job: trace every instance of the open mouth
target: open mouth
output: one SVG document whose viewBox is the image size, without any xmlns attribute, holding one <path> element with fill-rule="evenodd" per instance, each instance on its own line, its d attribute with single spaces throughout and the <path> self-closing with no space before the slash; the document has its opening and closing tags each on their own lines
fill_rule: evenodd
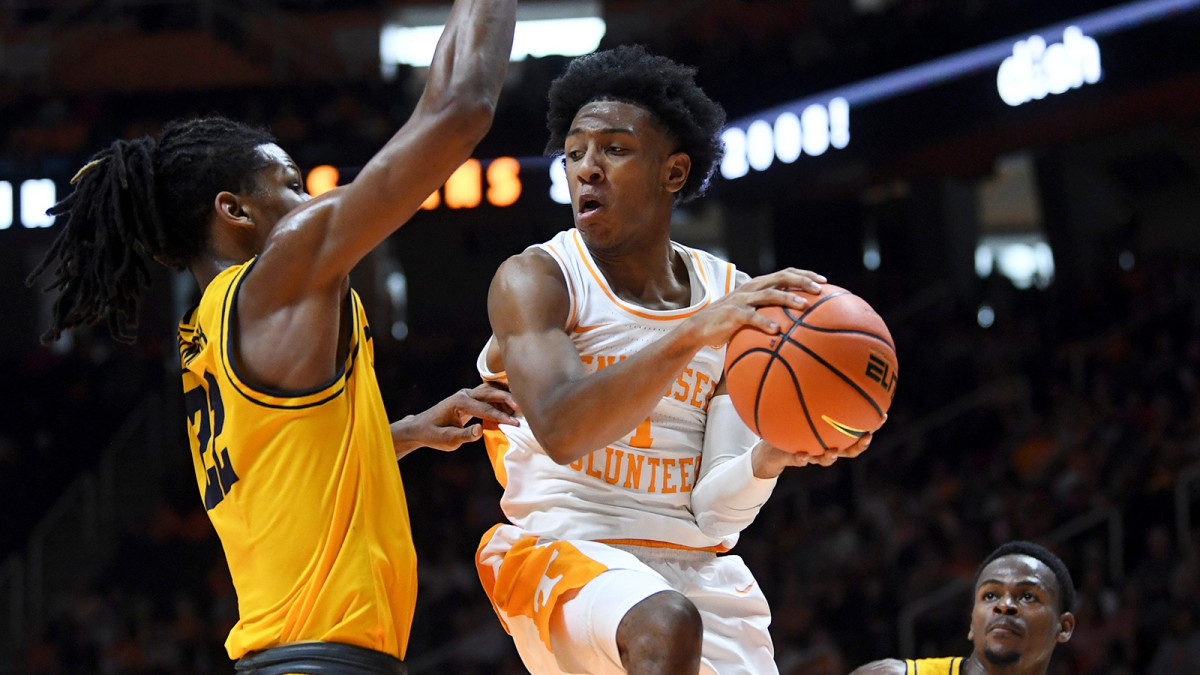
<svg viewBox="0 0 1200 675">
<path fill-rule="evenodd" d="M 601 208 L 602 204 L 596 199 L 583 199 L 580 204 L 579 211 L 580 215 L 585 215 L 593 212 Z"/>
</svg>

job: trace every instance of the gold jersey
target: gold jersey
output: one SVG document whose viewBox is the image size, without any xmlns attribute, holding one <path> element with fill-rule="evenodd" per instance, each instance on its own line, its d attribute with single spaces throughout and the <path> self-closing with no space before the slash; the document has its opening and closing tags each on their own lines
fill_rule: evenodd
<svg viewBox="0 0 1200 675">
<path fill-rule="evenodd" d="M 935 658 L 911 660 L 906 660 L 906 675 L 960 675 L 962 664 L 964 660 L 962 657 L 944 657 L 942 658 Z"/>
<path fill-rule="evenodd" d="M 231 658 L 282 644 L 311 640 L 352 644 L 403 658 L 409 637 L 417 587 L 416 562 L 404 492 L 373 363 L 373 343 L 360 299 L 350 290 L 350 336 L 347 360 L 332 381 L 306 391 L 283 392 L 250 385 L 241 377 L 232 357 L 231 326 L 239 285 L 255 261 L 223 270 L 207 287 L 199 303 L 179 324 L 179 344 L 191 454 L 203 503 L 222 543 L 238 598 L 239 620 L 228 636 L 225 646 Z"/>
</svg>

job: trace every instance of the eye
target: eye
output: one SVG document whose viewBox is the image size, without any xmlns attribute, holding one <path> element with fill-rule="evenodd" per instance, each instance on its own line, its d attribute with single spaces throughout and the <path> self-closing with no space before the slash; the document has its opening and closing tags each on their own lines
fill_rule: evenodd
<svg viewBox="0 0 1200 675">
<path fill-rule="evenodd" d="M 995 593 L 991 591 L 986 591 L 981 594 L 981 598 L 985 600 L 992 600 L 997 597 Z"/>
<path fill-rule="evenodd" d="M 569 150 L 565 153 L 564 158 L 564 162 L 568 159 L 572 161 L 578 161 L 583 155 L 583 151 L 576 149 L 574 150 Z"/>
<path fill-rule="evenodd" d="M 1033 592 L 1027 591 L 1022 595 L 1022 599 L 1024 600 L 1033 602 L 1038 600 L 1037 596 Z"/>
<path fill-rule="evenodd" d="M 616 145 L 611 145 L 608 147 L 608 151 L 613 154 L 621 155 L 626 153 L 627 151 L 626 149 L 620 146 Z"/>
</svg>

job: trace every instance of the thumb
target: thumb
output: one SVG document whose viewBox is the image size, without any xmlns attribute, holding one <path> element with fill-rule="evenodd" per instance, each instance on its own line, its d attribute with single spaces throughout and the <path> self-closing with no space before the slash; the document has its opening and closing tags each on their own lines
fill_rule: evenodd
<svg viewBox="0 0 1200 675">
<path fill-rule="evenodd" d="M 455 450 L 464 443 L 470 442 L 478 439 L 482 437 L 482 424 L 476 423 L 463 428 L 451 427 L 442 427 L 437 449 L 448 451 Z"/>
</svg>

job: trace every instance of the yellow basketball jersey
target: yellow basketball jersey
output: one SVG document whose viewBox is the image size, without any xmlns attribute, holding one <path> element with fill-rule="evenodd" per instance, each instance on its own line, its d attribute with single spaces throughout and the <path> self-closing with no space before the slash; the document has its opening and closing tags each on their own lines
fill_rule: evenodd
<svg viewBox="0 0 1200 675">
<path fill-rule="evenodd" d="M 415 554 L 402 482 L 398 471 L 388 423 L 374 369 L 370 331 L 358 295 L 351 291 L 349 356 L 336 376 L 323 386 L 293 393 L 250 386 L 239 374 L 232 358 L 230 326 L 241 281 L 254 265 L 254 261 L 226 269 L 209 284 L 198 305 L 180 322 L 179 339 L 184 394 L 193 463 L 204 506 L 221 540 L 238 597 L 240 618 L 225 643 L 231 659 L 248 652 L 299 641 L 331 641 L 361 646 L 403 658 L 409 637 L 417 587 Z"/>
<path fill-rule="evenodd" d="M 943 657 L 926 659 L 906 660 L 906 675 L 960 675 L 963 657 Z"/>
</svg>

